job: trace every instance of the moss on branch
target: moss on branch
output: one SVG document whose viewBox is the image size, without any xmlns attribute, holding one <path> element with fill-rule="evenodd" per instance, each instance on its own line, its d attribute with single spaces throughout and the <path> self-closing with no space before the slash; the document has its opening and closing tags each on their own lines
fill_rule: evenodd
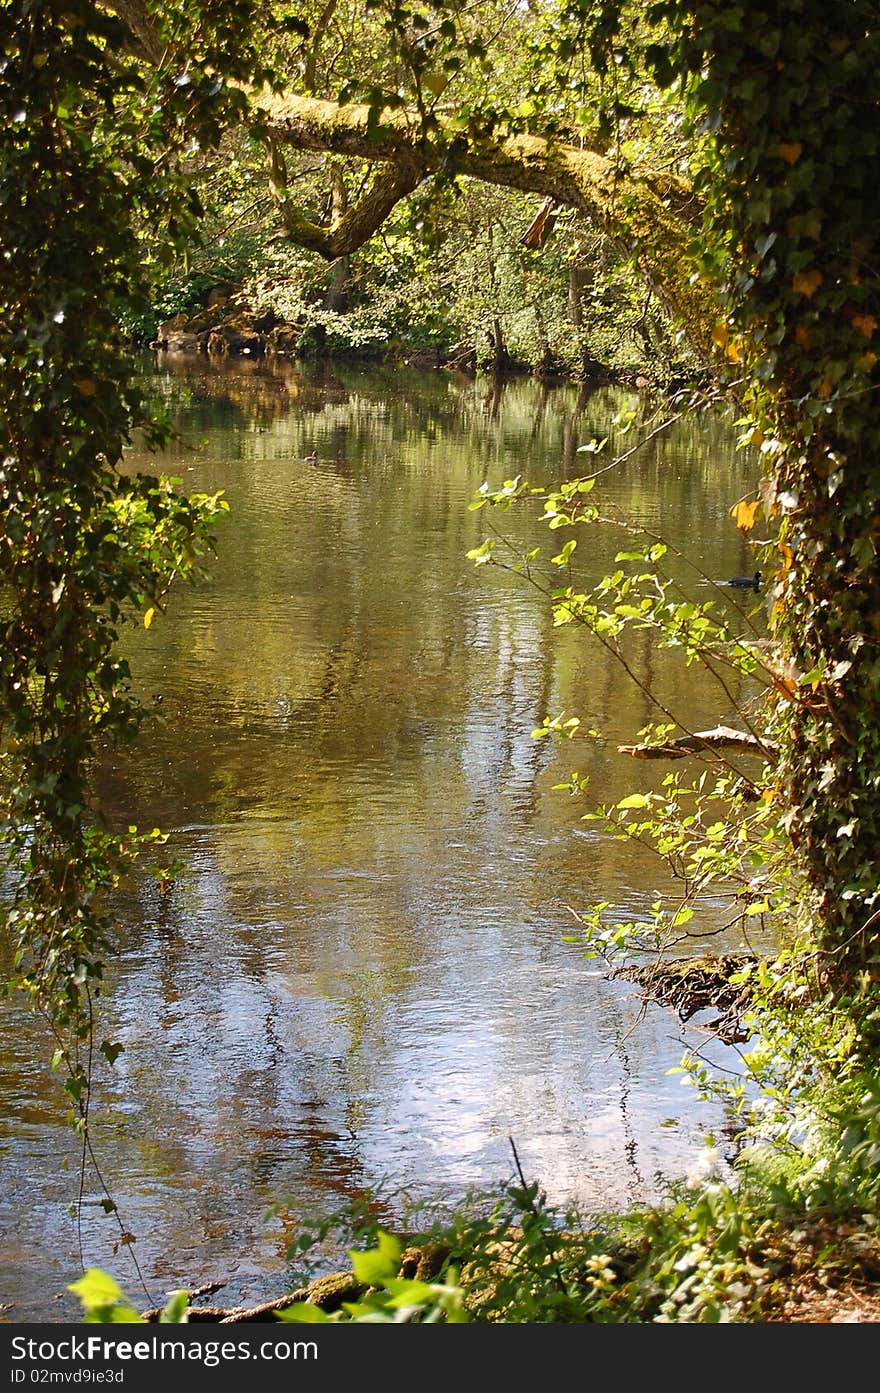
<svg viewBox="0 0 880 1393">
<path fill-rule="evenodd" d="M 321 150 L 372 161 L 392 163 L 398 173 L 392 184 L 377 190 L 371 204 L 363 199 L 345 229 L 345 244 L 331 254 L 357 249 L 380 227 L 394 203 L 422 179 L 441 170 L 547 197 L 574 209 L 597 226 L 634 257 L 642 273 L 672 315 L 681 320 L 693 346 L 709 352 L 713 327 L 719 314 L 715 293 L 697 274 L 687 275 L 685 259 L 690 227 L 679 210 L 683 207 L 680 188 L 672 195 L 651 176 L 624 172 L 606 155 L 526 134 L 509 134 L 500 129 L 478 134 L 464 134 L 449 120 L 426 133 L 410 111 L 378 111 L 366 105 L 342 105 L 312 98 L 266 95 L 259 104 L 267 138 L 274 144 L 302 150 Z M 330 234 L 297 215 L 287 213 L 287 233 L 295 242 L 319 250 L 324 239 L 338 239 L 344 228 Z"/>
</svg>

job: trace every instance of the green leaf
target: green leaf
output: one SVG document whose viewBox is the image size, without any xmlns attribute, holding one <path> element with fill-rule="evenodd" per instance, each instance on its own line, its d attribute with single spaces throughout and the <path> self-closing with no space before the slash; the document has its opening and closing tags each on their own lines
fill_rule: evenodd
<svg viewBox="0 0 880 1393">
<path fill-rule="evenodd" d="M 622 810 L 629 809 L 640 809 L 648 807 L 652 801 L 650 796 L 643 794 L 637 793 L 630 795 L 619 801 L 616 805 L 617 808 Z"/>
<path fill-rule="evenodd" d="M 69 1284 L 67 1288 L 79 1297 L 86 1310 L 111 1305 L 121 1299 L 124 1293 L 112 1277 L 99 1268 L 92 1267 L 87 1269 L 82 1277 L 75 1282 Z"/>
<path fill-rule="evenodd" d="M 159 1317 L 159 1323 L 188 1323 L 187 1311 L 189 1303 L 188 1293 L 184 1290 L 179 1290 L 172 1293 L 163 1307 Z"/>
<path fill-rule="evenodd" d="M 140 1315 L 132 1307 L 121 1304 L 117 1304 L 112 1306 L 92 1308 L 84 1318 L 84 1323 L 106 1323 L 142 1324 L 146 1323 Z"/>
<path fill-rule="evenodd" d="M 396 1277 L 398 1271 L 402 1246 L 398 1239 L 384 1231 L 379 1233 L 377 1247 L 366 1252 L 360 1252 L 353 1250 L 349 1252 L 356 1278 L 360 1281 L 369 1285 L 381 1285 L 387 1277 Z"/>
<path fill-rule="evenodd" d="M 390 1299 L 387 1304 L 393 1308 L 408 1306 L 426 1306 L 434 1304 L 443 1289 L 416 1279 L 404 1279 L 388 1278 L 385 1282 L 386 1289 L 390 1294 Z"/>
<path fill-rule="evenodd" d="M 494 539 L 487 539 L 477 547 L 470 549 L 466 554 L 466 558 L 474 561 L 478 564 L 486 564 L 492 560 L 492 553 L 495 547 L 496 543 Z"/>
<path fill-rule="evenodd" d="M 570 539 L 564 545 L 559 553 L 551 558 L 552 564 L 559 566 L 565 565 L 569 563 L 571 557 L 577 546 L 577 539 Z"/>
<path fill-rule="evenodd" d="M 275 1317 L 281 1321 L 293 1323 L 334 1323 L 332 1317 L 318 1305 L 307 1301 L 299 1301 L 274 1312 Z"/>
</svg>

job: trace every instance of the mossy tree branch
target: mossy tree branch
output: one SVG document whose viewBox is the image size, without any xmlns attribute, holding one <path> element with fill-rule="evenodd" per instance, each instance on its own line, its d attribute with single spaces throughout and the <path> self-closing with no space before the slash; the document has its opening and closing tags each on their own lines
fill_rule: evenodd
<svg viewBox="0 0 880 1393">
<path fill-rule="evenodd" d="M 692 344 L 710 352 L 712 331 L 719 312 L 713 289 L 697 277 L 682 274 L 689 228 L 680 215 L 680 189 L 673 196 L 651 176 L 622 171 L 609 156 L 529 134 L 508 134 L 498 128 L 466 133 L 441 118 L 428 133 L 409 111 L 378 111 L 367 105 L 343 105 L 309 97 L 267 95 L 259 105 L 267 137 L 276 148 L 325 151 L 393 165 L 391 180 L 379 179 L 333 234 L 312 224 L 286 204 L 284 225 L 290 239 L 330 257 L 355 250 L 377 231 L 395 203 L 423 179 L 438 173 L 458 174 L 549 198 L 582 214 L 636 258 L 640 270 L 669 311 L 683 322 Z"/>
<path fill-rule="evenodd" d="M 405 151 L 388 169 L 378 172 L 363 197 L 328 228 L 307 219 L 289 196 L 286 164 L 278 142 L 274 137 L 269 137 L 268 142 L 272 172 L 272 186 L 276 196 L 285 234 L 289 240 L 332 261 L 355 250 L 366 242 L 382 224 L 399 201 L 415 189 L 424 176 L 419 163 Z"/>
</svg>

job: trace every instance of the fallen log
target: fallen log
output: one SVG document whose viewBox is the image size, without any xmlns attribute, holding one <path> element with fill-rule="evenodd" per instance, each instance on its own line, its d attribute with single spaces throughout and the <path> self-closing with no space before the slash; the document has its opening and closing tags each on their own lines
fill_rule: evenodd
<svg viewBox="0 0 880 1393">
<path fill-rule="evenodd" d="M 305 1302 L 319 1306 L 328 1314 L 340 1309 L 344 1303 L 359 1301 L 369 1289 L 367 1284 L 358 1280 L 352 1271 L 342 1271 L 315 1278 L 312 1282 L 281 1297 L 252 1306 L 222 1307 L 210 1305 L 188 1305 L 185 1314 L 187 1323 L 263 1323 L 271 1320 L 281 1311 L 296 1303 Z M 430 1282 L 438 1277 L 451 1251 L 446 1244 L 435 1242 L 426 1242 L 408 1247 L 401 1254 L 399 1274 L 401 1278 Z M 207 1284 L 187 1293 L 190 1303 L 199 1295 L 213 1293 L 226 1283 L 219 1282 Z M 160 1321 L 162 1308 L 156 1307 L 141 1313 L 142 1319 L 152 1324 Z"/>
<path fill-rule="evenodd" d="M 739 752 L 759 754 L 771 759 L 778 755 L 778 747 L 774 742 L 760 739 L 754 735 L 724 726 L 718 726 L 712 729 L 682 736 L 658 745 L 618 745 L 618 752 L 642 759 L 679 759 L 703 750 L 726 750 L 733 749 Z"/>
</svg>

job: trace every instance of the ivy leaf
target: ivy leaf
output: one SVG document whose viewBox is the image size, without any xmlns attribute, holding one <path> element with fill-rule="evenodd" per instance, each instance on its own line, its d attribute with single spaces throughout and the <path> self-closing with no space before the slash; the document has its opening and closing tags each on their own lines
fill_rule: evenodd
<svg viewBox="0 0 880 1393">
<path fill-rule="evenodd" d="M 813 269 L 796 273 L 793 278 L 792 285 L 796 293 L 803 295 L 810 300 L 823 280 L 823 275 L 817 268 Z"/>
</svg>

